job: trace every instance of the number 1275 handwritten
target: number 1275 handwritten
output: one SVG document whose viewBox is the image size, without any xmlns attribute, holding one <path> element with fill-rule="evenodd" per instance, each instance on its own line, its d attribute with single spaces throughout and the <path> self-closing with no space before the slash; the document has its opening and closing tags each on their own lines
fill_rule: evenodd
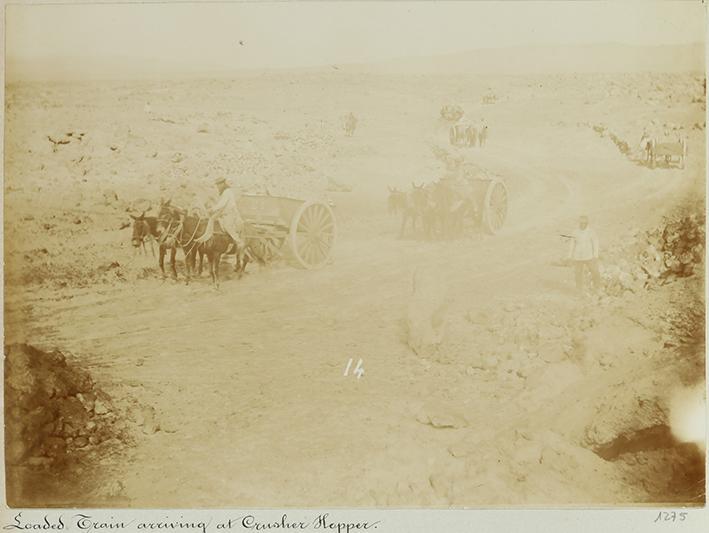
<svg viewBox="0 0 709 533">
<path fill-rule="evenodd" d="M 654 522 L 669 521 L 673 522 L 678 521 L 684 521 L 687 517 L 688 512 L 679 512 L 679 513 L 672 511 L 673 512 L 664 511 L 660 511 L 657 516 Z"/>
</svg>

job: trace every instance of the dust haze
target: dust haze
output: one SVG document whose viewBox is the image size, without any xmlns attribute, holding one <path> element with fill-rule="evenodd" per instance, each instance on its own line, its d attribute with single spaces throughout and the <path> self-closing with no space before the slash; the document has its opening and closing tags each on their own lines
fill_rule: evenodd
<svg viewBox="0 0 709 533">
<path fill-rule="evenodd" d="M 699 4 L 611 4 L 314 3 L 288 4 L 10 6 L 7 11 L 4 190 L 5 461 L 8 505 L 26 507 L 444 507 L 705 504 L 705 63 L 704 8 Z M 233 194 L 240 219 L 234 239 L 218 199 Z"/>
</svg>

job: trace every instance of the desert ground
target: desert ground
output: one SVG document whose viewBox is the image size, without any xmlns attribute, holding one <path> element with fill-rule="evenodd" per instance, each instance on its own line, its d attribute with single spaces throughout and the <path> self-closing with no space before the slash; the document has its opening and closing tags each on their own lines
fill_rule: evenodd
<svg viewBox="0 0 709 533">
<path fill-rule="evenodd" d="M 241 74 L 232 79 L 9 84 L 6 93 L 4 211 L 6 348 L 23 342 L 47 353 L 58 349 L 70 366 L 90 375 L 101 409 L 81 395 L 84 422 L 67 431 L 68 415 L 46 417 L 45 441 L 22 445 L 7 460 L 8 503 L 21 506 L 216 507 L 436 507 L 685 504 L 704 503 L 704 443 L 686 442 L 676 430 L 675 394 L 704 385 L 704 263 L 699 259 L 691 276 L 647 276 L 641 258 L 655 234 L 685 215 L 704 232 L 705 115 L 704 74 L 412 75 L 316 70 Z M 333 201 L 339 236 L 329 265 L 308 271 L 286 260 L 250 266 L 241 280 L 231 273 L 231 258 L 223 259 L 221 289 L 215 292 L 205 274 L 187 286 L 180 261 L 178 281 L 161 279 L 155 258 L 135 253 L 131 245 L 130 210 L 138 200 L 185 202 L 196 196 L 214 194 L 213 179 L 223 174 L 242 190 Z M 504 228 L 495 236 L 472 230 L 455 240 L 426 240 L 414 232 L 398 239 L 400 218 L 387 212 L 388 188 L 436 180 L 445 170 L 434 154 L 436 146 L 457 154 L 505 182 L 511 200 Z M 603 286 L 599 294 L 577 294 L 572 269 L 563 266 L 568 234 L 585 212 L 600 239 Z M 686 167 L 643 165 L 639 145 L 641 130 L 652 122 L 682 125 L 689 146 Z M 490 134 L 486 147 L 452 148 L 439 109 L 446 103 L 459 104 L 473 120 L 486 120 Z M 444 308 L 445 333 L 432 351 L 418 354 L 411 346 L 413 306 Z M 32 381 L 6 358 L 6 419 L 46 411 L 46 404 L 9 413 L 8 397 Z M 344 136 L 341 118 L 350 111 L 360 119 L 354 137 Z M 428 301 L 412 292 L 414 274 L 432 289 Z M 48 396 L 61 414 L 73 391 Z M 362 361 L 363 376 L 344 375 L 349 360 Z M 493 91 L 497 101 L 481 103 Z"/>
</svg>

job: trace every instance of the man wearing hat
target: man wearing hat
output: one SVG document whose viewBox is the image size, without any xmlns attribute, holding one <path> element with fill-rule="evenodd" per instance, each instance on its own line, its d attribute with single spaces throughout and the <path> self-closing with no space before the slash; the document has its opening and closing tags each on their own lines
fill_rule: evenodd
<svg viewBox="0 0 709 533">
<path fill-rule="evenodd" d="M 209 214 L 211 218 L 216 218 L 225 232 L 232 238 L 240 250 L 245 250 L 245 243 L 241 235 L 244 227 L 244 222 L 238 210 L 234 193 L 226 179 L 223 176 L 215 180 L 215 184 L 219 192 L 219 198 L 216 204 L 209 209 Z"/>
</svg>

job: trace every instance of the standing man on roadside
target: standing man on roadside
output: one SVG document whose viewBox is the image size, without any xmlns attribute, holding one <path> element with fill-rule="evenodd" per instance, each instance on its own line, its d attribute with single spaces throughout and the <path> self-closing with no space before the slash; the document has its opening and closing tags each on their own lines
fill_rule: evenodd
<svg viewBox="0 0 709 533">
<path fill-rule="evenodd" d="M 601 281 L 598 267 L 599 247 L 599 242 L 594 230 L 589 227 L 589 218 L 584 215 L 579 218 L 579 228 L 573 232 L 569 252 L 569 259 L 574 263 L 576 288 L 579 292 L 583 292 L 584 286 L 584 270 L 588 269 L 592 276 L 594 289 L 599 290 Z"/>
</svg>

